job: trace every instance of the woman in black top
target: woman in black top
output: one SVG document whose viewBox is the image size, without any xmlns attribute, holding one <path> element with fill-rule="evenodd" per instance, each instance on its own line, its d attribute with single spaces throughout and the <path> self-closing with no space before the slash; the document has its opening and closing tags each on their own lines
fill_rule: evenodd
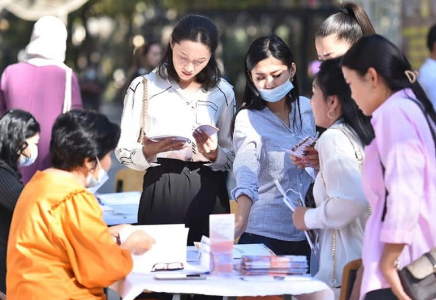
<svg viewBox="0 0 436 300">
<path fill-rule="evenodd" d="M 6 112 L 0 119 L 0 291 L 6 294 L 6 254 L 10 225 L 14 209 L 23 187 L 21 180 L 21 176 L 18 170 L 18 166 L 28 166 L 34 162 L 38 154 L 38 150 L 37 146 L 39 139 L 40 125 L 30 113 L 18 109 L 14 109 Z"/>
</svg>

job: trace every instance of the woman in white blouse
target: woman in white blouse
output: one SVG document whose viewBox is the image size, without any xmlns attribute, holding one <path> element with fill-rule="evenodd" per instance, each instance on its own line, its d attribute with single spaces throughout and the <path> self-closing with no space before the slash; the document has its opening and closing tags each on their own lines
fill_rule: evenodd
<svg viewBox="0 0 436 300">
<path fill-rule="evenodd" d="M 364 152 L 363 148 L 375 137 L 368 117 L 364 116 L 352 99 L 350 89 L 344 79 L 340 66 L 340 58 L 323 62 L 313 84 L 313 94 L 311 102 L 316 124 L 327 129 L 319 139 L 315 147 L 319 153 L 320 169 L 315 181 L 314 194 L 316 208 L 297 207 L 292 217 L 296 227 L 301 230 L 319 229 L 321 248 L 319 272 L 315 276 L 328 283 L 334 288 L 340 287 L 343 269 L 347 263 L 361 257 L 362 243 L 365 224 L 369 213 L 369 206 L 361 187 L 361 169 Z"/>
<path fill-rule="evenodd" d="M 209 18 L 198 15 L 187 15 L 179 21 L 172 32 L 166 53 L 159 67 L 149 74 L 136 78 L 130 85 L 125 96 L 121 127 L 121 137 L 115 153 L 118 159 L 123 165 L 136 170 L 146 170 L 138 214 L 138 224 L 185 224 L 189 229 L 188 244 L 199 241 L 202 235 L 209 235 L 209 214 L 229 213 L 230 209 L 228 193 L 226 187 L 226 171 L 231 169 L 234 157 L 230 131 L 230 124 L 235 111 L 235 99 L 232 86 L 222 79 L 215 57 L 215 51 L 218 45 L 218 28 Z M 205 130 L 197 129 L 200 125 L 209 125 L 209 129 L 216 127 L 220 130 L 213 134 Z"/>
</svg>

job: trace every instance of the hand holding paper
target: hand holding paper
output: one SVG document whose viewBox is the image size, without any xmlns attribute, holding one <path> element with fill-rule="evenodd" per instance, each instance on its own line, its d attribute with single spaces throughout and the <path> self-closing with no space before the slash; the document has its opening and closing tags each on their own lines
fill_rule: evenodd
<svg viewBox="0 0 436 300">
<path fill-rule="evenodd" d="M 217 157 L 218 153 L 218 139 L 216 133 L 219 129 L 215 127 L 210 125 L 201 125 L 194 130 L 193 135 L 196 141 L 197 147 L 199 152 L 205 157 L 211 161 L 215 161 Z"/>
</svg>

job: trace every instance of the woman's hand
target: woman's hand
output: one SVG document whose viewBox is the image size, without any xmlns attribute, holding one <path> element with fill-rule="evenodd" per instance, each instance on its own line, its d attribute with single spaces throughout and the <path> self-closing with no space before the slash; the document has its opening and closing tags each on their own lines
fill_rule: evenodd
<svg viewBox="0 0 436 300">
<path fill-rule="evenodd" d="M 306 225 L 304 221 L 304 216 L 307 210 L 311 209 L 310 208 L 299 206 L 298 205 L 295 209 L 293 214 L 292 215 L 293 222 L 295 226 L 298 230 L 309 230 Z"/>
<path fill-rule="evenodd" d="M 397 260 L 401 253 L 404 247 L 404 244 L 391 244 L 387 243 L 384 248 L 382 256 L 380 262 L 380 268 L 382 273 L 385 278 L 389 283 L 392 290 L 399 300 L 412 300 L 405 292 L 402 286 L 398 273 L 396 264 Z"/>
<path fill-rule="evenodd" d="M 141 230 L 137 230 L 130 234 L 129 236 L 124 243 L 121 244 L 121 248 L 128 249 L 132 254 L 136 255 L 140 255 L 144 253 L 150 249 L 155 242 L 156 241 L 145 232 Z"/>
<path fill-rule="evenodd" d="M 109 227 L 109 231 L 112 237 L 117 244 L 119 244 L 119 240 L 120 232 L 132 226 L 133 225 L 127 224 L 122 224 L 118 225 Z"/>
<path fill-rule="evenodd" d="M 154 141 L 150 140 L 147 136 L 145 136 L 142 143 L 143 145 L 143 152 L 146 158 L 149 157 L 153 156 L 159 153 L 170 151 L 180 150 L 184 148 L 186 143 L 183 141 L 178 140 L 174 140 L 175 137 L 170 137 L 163 139 L 159 141 Z"/>
<path fill-rule="evenodd" d="M 214 134 L 211 136 L 209 136 L 204 132 L 199 129 L 197 129 L 194 133 L 193 135 L 196 141 L 198 151 L 205 157 L 212 162 L 216 160 L 218 153 L 218 145 L 217 136 L 218 135 Z"/>
<path fill-rule="evenodd" d="M 319 156 L 318 151 L 313 147 L 315 146 L 309 146 L 307 147 L 306 147 L 304 152 L 306 156 L 300 157 L 296 157 L 292 155 L 290 157 L 293 162 L 293 164 L 297 166 L 300 170 L 306 167 L 311 167 L 317 170 L 319 169 Z"/>
</svg>

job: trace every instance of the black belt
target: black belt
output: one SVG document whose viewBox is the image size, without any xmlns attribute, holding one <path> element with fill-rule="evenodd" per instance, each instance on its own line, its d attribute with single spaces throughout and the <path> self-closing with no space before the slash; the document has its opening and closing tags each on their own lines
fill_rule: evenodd
<svg viewBox="0 0 436 300">
<path fill-rule="evenodd" d="M 194 162 L 184 161 L 176 159 L 161 158 L 157 158 L 157 163 L 161 165 L 164 169 L 171 171 L 180 171 L 186 168 L 190 170 L 194 170 L 199 169 L 205 165 L 205 162 Z"/>
</svg>

